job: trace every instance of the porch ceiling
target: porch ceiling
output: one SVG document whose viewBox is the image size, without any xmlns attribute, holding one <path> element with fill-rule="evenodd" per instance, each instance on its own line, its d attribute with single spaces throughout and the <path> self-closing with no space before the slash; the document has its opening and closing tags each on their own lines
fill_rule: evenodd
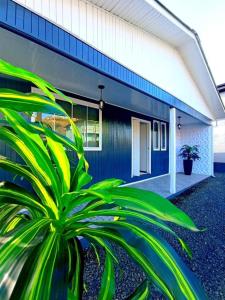
<svg viewBox="0 0 225 300">
<path fill-rule="evenodd" d="M 145 115 L 163 119 L 168 121 L 169 117 L 169 106 L 155 99 L 125 85 L 93 70 L 85 66 L 58 54 L 42 46 L 2 28 L 0 28 L 0 40 L 5 42 L 0 44 L 0 57 L 20 67 L 25 68 L 38 74 L 55 85 L 59 89 L 98 101 L 100 94 L 98 89 L 98 85 L 102 84 L 106 87 L 103 92 L 103 97 L 106 102 L 116 106 L 122 107 Z"/>
<path fill-rule="evenodd" d="M 181 118 L 180 121 L 181 125 L 185 125 L 183 126 L 190 125 L 194 125 L 201 124 L 203 123 L 199 120 L 190 115 L 187 114 L 179 110 L 178 109 L 176 113 L 177 121 L 178 123 L 178 116 L 182 117 Z"/>
</svg>

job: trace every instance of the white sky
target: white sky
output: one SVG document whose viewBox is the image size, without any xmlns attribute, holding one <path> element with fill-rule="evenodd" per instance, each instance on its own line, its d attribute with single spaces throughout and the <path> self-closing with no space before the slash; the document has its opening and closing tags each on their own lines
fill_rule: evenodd
<svg viewBox="0 0 225 300">
<path fill-rule="evenodd" d="M 178 17 L 188 25 L 192 28 L 196 30 L 199 36 L 207 59 L 215 80 L 217 85 L 225 82 L 225 0 L 161 0 L 161 4 L 162 3 Z"/>
</svg>

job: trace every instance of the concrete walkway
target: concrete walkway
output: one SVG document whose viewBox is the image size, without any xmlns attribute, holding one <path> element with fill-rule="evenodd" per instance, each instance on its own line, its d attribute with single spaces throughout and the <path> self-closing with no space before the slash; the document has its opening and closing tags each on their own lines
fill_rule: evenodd
<svg viewBox="0 0 225 300">
<path fill-rule="evenodd" d="M 165 175 L 160 177 L 154 178 L 141 182 L 130 185 L 132 187 L 139 188 L 152 191 L 161 195 L 162 196 L 167 198 L 171 196 L 170 189 L 169 191 L 170 181 L 170 177 L 169 175 Z M 176 192 L 178 193 L 182 192 L 196 184 L 207 178 L 208 176 L 200 174 L 184 175 L 186 174 L 181 173 L 177 173 L 176 182 L 177 180 L 176 187 Z"/>
</svg>

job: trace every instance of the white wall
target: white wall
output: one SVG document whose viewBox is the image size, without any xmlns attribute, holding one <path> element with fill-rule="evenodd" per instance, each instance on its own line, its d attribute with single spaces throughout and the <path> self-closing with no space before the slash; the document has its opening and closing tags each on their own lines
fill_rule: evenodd
<svg viewBox="0 0 225 300">
<path fill-rule="evenodd" d="M 165 42 L 154 36 L 108 12 L 88 2 L 81 0 L 14 0 L 25 6 L 71 33 L 92 46 L 138 74 L 162 88 L 194 108 L 209 117 L 213 117 L 199 90 L 192 78 L 182 59 L 177 50 Z"/>
<path fill-rule="evenodd" d="M 177 172 L 183 172 L 183 162 L 182 158 L 178 157 L 179 150 L 184 144 L 193 145 L 199 145 L 200 156 L 201 158 L 200 160 L 193 162 L 193 173 L 199 174 L 212 175 L 213 173 L 213 160 L 212 137 L 212 126 L 209 126 L 201 124 L 192 124 L 188 125 L 184 125 L 179 131 L 177 128 Z"/>
<path fill-rule="evenodd" d="M 225 120 L 221 120 L 217 122 L 213 128 L 214 144 L 214 161 L 216 162 L 220 162 L 225 163 Z"/>
</svg>

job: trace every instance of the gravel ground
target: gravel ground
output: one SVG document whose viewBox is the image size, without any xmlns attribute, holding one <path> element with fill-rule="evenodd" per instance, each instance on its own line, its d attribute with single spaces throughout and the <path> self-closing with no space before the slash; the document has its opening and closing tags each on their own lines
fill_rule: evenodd
<svg viewBox="0 0 225 300">
<path fill-rule="evenodd" d="M 216 178 L 210 178 L 192 188 L 173 200 L 174 203 L 191 217 L 199 228 L 207 228 L 205 232 L 195 233 L 180 228 L 176 228 L 176 232 L 188 243 L 193 253 L 193 260 L 188 259 L 185 254 L 181 252 L 177 243 L 169 237 L 169 241 L 181 256 L 188 266 L 200 280 L 210 300 L 225 300 L 225 174 L 216 174 Z M 120 269 L 116 268 L 116 281 L 117 287 L 115 299 L 121 300 L 126 298 L 140 283 L 144 278 L 144 274 L 129 258 L 121 248 L 114 246 L 115 251 L 119 257 L 121 262 Z M 99 282 L 103 267 L 99 270 L 94 253 L 89 250 L 86 255 L 85 271 L 84 278 L 89 291 L 83 297 L 84 300 L 93 300 L 97 298 L 98 291 L 100 283 Z M 165 299 L 159 293 L 154 292 L 151 299 Z M 102 252 L 101 255 L 102 260 L 104 256 Z"/>
</svg>

